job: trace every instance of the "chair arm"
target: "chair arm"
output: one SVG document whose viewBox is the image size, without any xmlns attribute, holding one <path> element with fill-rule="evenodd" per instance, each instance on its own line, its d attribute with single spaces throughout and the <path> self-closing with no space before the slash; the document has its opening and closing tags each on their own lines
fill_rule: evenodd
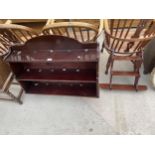
<svg viewBox="0 0 155 155">
<path fill-rule="evenodd" d="M 45 25 L 50 25 L 54 23 L 55 21 L 55 19 L 48 19 Z"/>
<path fill-rule="evenodd" d="M 12 20 L 8 20 L 3 24 L 12 24 Z"/>
</svg>

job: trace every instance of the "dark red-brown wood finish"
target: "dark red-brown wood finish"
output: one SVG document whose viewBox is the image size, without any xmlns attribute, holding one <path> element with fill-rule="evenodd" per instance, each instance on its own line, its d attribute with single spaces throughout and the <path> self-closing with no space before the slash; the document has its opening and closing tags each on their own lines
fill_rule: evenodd
<svg viewBox="0 0 155 155">
<path fill-rule="evenodd" d="M 103 88 L 116 89 L 138 90 L 146 90 L 146 86 L 138 86 L 138 82 L 140 77 L 140 73 L 139 70 L 143 61 L 143 50 L 145 46 L 149 41 L 155 37 L 155 24 L 153 20 L 149 19 L 142 19 L 137 22 L 137 20 L 131 20 L 125 19 L 117 20 L 111 19 L 113 20 L 105 20 L 105 40 L 104 45 L 105 49 L 109 52 L 109 57 L 107 62 L 106 69 L 105 73 L 107 74 L 110 67 L 110 79 L 109 84 L 101 84 L 102 89 Z M 126 85 L 112 84 L 112 80 L 113 76 L 131 76 L 135 77 L 134 84 L 135 85 Z M 133 71 L 121 71 L 113 70 L 114 62 L 116 61 L 128 61 L 132 62 L 133 66 Z"/>
<path fill-rule="evenodd" d="M 11 47 L 11 52 L 7 59 L 17 79 L 26 92 L 26 93 L 47 94 L 69 95 L 95 97 L 99 97 L 98 78 L 98 72 L 99 54 L 98 47 L 97 43 L 89 43 L 87 44 L 81 43 L 73 39 L 62 36 L 50 35 L 48 36 L 40 36 L 32 39 L 26 42 L 25 45 L 19 46 L 15 46 Z"/>
</svg>

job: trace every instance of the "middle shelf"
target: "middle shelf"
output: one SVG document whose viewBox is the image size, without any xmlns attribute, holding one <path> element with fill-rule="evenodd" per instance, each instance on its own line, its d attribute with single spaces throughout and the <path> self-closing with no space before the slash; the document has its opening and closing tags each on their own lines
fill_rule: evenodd
<svg viewBox="0 0 155 155">
<path fill-rule="evenodd" d="M 97 78 L 97 73 L 95 68 L 97 64 L 96 62 L 88 62 L 86 63 L 80 63 L 82 64 L 74 63 L 49 63 L 51 64 L 43 63 L 30 63 L 32 64 L 26 63 L 14 63 L 12 64 L 12 68 L 14 71 L 19 82 L 20 81 L 27 81 L 54 82 L 65 82 L 84 83 L 96 83 L 98 79 Z"/>
<path fill-rule="evenodd" d="M 27 69 L 23 72 L 18 75 L 17 78 L 20 81 L 43 81 L 58 82 L 56 81 L 66 82 L 70 81 L 75 82 L 86 82 L 92 83 L 96 82 L 96 74 L 95 70 L 82 70 L 78 69 L 74 70 L 69 70 L 65 68 L 61 69 L 63 70 L 56 70 L 52 69 L 48 70 L 38 69 Z"/>
</svg>

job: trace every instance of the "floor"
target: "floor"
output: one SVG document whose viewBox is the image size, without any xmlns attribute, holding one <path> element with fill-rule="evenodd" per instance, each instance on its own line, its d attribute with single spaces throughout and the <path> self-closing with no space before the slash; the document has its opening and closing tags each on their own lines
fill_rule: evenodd
<svg viewBox="0 0 155 155">
<path fill-rule="evenodd" d="M 149 75 L 143 75 L 140 82 L 148 85 L 148 90 L 143 92 L 127 91 L 116 91 L 104 90 L 100 89 L 100 98 L 74 97 L 66 96 L 32 95 L 24 94 L 23 99 L 24 105 L 19 105 L 13 102 L 0 101 L 0 134 L 101 134 L 105 135 L 128 134 L 155 134 L 155 90 L 151 86 L 150 79 Z M 101 55 L 100 60 L 100 82 L 108 82 L 108 77 L 104 73 L 108 54 L 104 51 Z M 131 63 L 121 64 L 116 63 L 114 67 L 124 69 L 131 68 Z M 115 78 L 114 81 L 127 83 L 134 82 L 127 78 Z M 13 87 L 14 91 L 17 92 L 18 87 Z M 143 73 L 143 67 L 141 71 Z"/>
</svg>

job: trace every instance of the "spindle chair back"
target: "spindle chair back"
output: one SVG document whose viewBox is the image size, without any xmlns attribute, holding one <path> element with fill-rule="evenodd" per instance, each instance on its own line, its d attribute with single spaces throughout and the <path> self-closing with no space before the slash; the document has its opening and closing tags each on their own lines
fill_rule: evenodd
<svg viewBox="0 0 155 155">
<path fill-rule="evenodd" d="M 95 42 L 98 36 L 98 29 L 93 25 L 88 23 L 78 22 L 62 22 L 54 23 L 54 22 L 51 24 L 47 24 L 43 29 L 43 34 L 46 35 L 60 35 L 65 36 L 76 39 L 77 40 L 81 42 Z"/>
<path fill-rule="evenodd" d="M 131 20 L 125 19 L 121 19 L 117 20 L 111 19 L 113 20 L 105 20 L 105 42 L 104 44 L 106 49 L 114 54 L 125 55 L 131 55 L 137 52 L 141 52 L 145 46 L 151 39 L 155 37 L 155 23 L 150 19 L 142 19 L 138 21 L 133 19 Z"/>
<path fill-rule="evenodd" d="M 34 37 L 35 37 L 39 35 L 35 32 L 36 31 L 28 27 L 20 25 L 14 24 L 0 24 L 0 54 L 1 56 L 4 55 L 8 52 L 8 48 L 13 45 L 22 44 L 23 44 L 28 40 Z"/>
</svg>

